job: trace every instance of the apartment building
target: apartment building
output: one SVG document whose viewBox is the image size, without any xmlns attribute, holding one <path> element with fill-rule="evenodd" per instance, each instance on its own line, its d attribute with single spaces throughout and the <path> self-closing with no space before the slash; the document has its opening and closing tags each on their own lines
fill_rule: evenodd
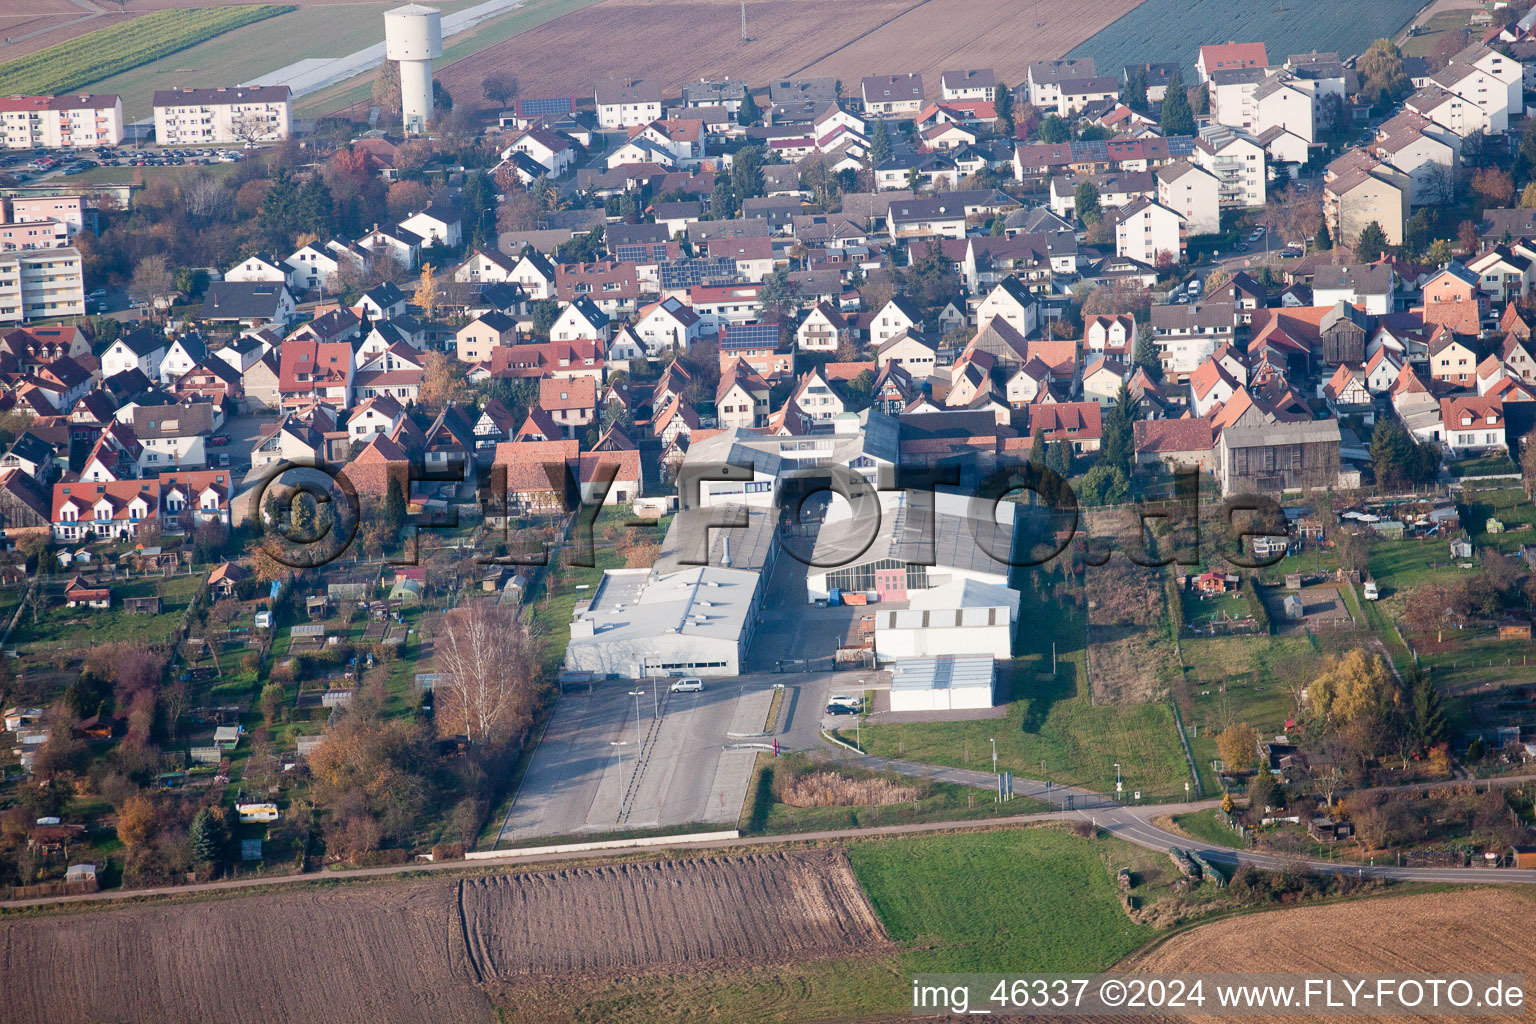
<svg viewBox="0 0 1536 1024">
<path fill-rule="evenodd" d="M 1192 155 L 1193 162 L 1217 179 L 1220 204 L 1222 208 L 1262 207 L 1266 200 L 1267 178 L 1265 149 L 1251 136 L 1230 126 L 1208 125 L 1202 128 Z"/>
<path fill-rule="evenodd" d="M 115 94 L 75 94 L 64 96 L 16 96 L 0 98 L 0 145 L 7 149 L 62 148 L 93 148 L 99 146 L 120 144 L 123 138 L 123 116 L 121 98 Z"/>
<path fill-rule="evenodd" d="M 86 311 L 82 262 L 77 249 L 67 247 L 0 253 L 0 324 L 12 324 L 32 319 L 84 315 Z"/>
<path fill-rule="evenodd" d="M 238 87 L 190 88 L 155 91 L 153 100 L 156 141 L 162 145 L 261 142 L 287 139 L 291 131 L 291 90 L 287 85 Z"/>
</svg>

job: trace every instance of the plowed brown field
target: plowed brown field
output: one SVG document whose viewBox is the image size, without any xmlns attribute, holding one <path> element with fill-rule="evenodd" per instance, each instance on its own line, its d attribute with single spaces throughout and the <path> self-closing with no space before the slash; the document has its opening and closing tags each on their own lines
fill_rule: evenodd
<svg viewBox="0 0 1536 1024">
<path fill-rule="evenodd" d="M 0 1002 L 0 1020 L 65 1024 L 110 1021 L 241 1021 L 301 1024 L 490 1021 L 492 1011 L 465 964 L 453 883 L 438 881 L 293 892 L 255 897 L 41 917 L 0 924 L 0 976 L 6 995 Z"/>
<path fill-rule="evenodd" d="M 938 92 L 938 76 L 946 69 L 993 67 L 1004 82 L 1017 83 L 1028 61 L 1058 57 L 1139 4 L 1140 0 L 1004 0 L 783 0 L 747 3 L 749 42 L 740 43 L 740 7 L 736 0 L 606 0 L 499 43 L 443 69 L 438 75 L 456 99 L 480 102 L 480 83 L 492 69 L 507 69 L 518 74 L 524 95 L 591 95 L 595 79 L 608 74 L 655 78 L 670 92 L 691 79 L 729 75 L 760 86 L 772 79 L 804 74 L 839 77 L 853 96 L 862 75 L 922 72 L 930 96 Z"/>
<path fill-rule="evenodd" d="M 1507 886 L 1321 905 L 1232 918 L 1186 931 L 1155 949 L 1119 965 L 1118 970 L 1164 974 L 1185 973 L 1292 972 L 1317 976 L 1329 973 L 1443 975 L 1459 972 L 1536 975 L 1536 955 L 1528 940 L 1530 917 L 1536 905 L 1531 893 L 1520 887 Z M 1391 1024 L 1403 1017 L 1357 1015 L 1327 1017 L 1330 1022 Z M 1285 1024 L 1301 1017 L 1243 1015 L 1242 1022 Z M 1446 1016 L 1460 1024 L 1511 1020 L 1510 1016 Z M 1131 1024 L 1131 1017 L 1078 1018 L 1079 1024 Z M 1215 1017 L 1137 1018 L 1161 1022 L 1217 1019 Z"/>
<path fill-rule="evenodd" d="M 698 860 L 681 864 L 656 862 L 465 880 L 460 898 L 471 961 L 487 982 L 525 975 L 580 972 L 729 958 L 738 962 L 804 958 L 831 953 L 847 953 L 883 944 L 884 934 L 841 851 L 809 854 L 771 854 L 742 858 Z"/>
<path fill-rule="evenodd" d="M 574 972 L 723 963 L 739 966 L 797 961 L 887 947 L 883 932 L 841 851 L 618 865 L 481 878 L 374 884 L 0 921 L 0 1022 L 63 1024 L 213 1020 L 235 1024 L 433 1024 L 492 1021 L 492 1005 L 477 981 L 501 991 L 507 982 L 568 977 Z"/>
</svg>

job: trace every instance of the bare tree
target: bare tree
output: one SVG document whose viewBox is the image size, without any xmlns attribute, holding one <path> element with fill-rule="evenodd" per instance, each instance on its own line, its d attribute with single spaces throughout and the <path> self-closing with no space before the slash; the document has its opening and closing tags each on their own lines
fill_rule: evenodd
<svg viewBox="0 0 1536 1024">
<path fill-rule="evenodd" d="M 520 88 L 518 79 L 516 75 L 507 71 L 494 71 L 485 77 L 482 82 L 482 91 L 485 98 L 493 102 L 504 105 L 510 100 L 518 96 Z"/>
<path fill-rule="evenodd" d="M 161 255 L 151 255 L 143 258 L 136 264 L 130 282 L 130 288 L 134 295 L 148 302 L 156 309 L 160 309 L 175 292 L 174 276 L 169 268 L 166 258 Z"/>
<path fill-rule="evenodd" d="M 201 171 L 185 180 L 180 190 L 181 198 L 187 213 L 197 218 L 211 218 L 224 215 L 232 209 L 232 198 L 222 182 L 205 171 Z"/>
<path fill-rule="evenodd" d="M 461 727 L 468 742 L 475 745 L 505 739 L 525 724 L 531 711 L 538 659 L 527 630 L 513 618 L 509 610 L 485 600 L 458 606 L 446 614 L 444 631 L 437 641 L 437 658 L 442 677 L 438 685 L 439 710 L 448 725 Z"/>
</svg>

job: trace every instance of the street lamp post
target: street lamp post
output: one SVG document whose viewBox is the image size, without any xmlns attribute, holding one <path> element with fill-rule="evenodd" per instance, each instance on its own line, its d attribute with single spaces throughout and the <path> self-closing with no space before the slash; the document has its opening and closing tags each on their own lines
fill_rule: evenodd
<svg viewBox="0 0 1536 1024">
<path fill-rule="evenodd" d="M 1116 770 L 1116 793 L 1117 801 L 1120 797 L 1122 792 L 1121 769 L 1121 763 L 1117 762 L 1113 764 Z"/>
<path fill-rule="evenodd" d="M 610 745 L 616 748 L 616 754 L 618 761 L 618 774 L 619 804 L 618 817 L 623 818 L 625 792 L 622 775 L 622 747 L 626 745 L 628 741 L 610 741 Z"/>
<path fill-rule="evenodd" d="M 637 740 L 638 740 L 641 727 L 640 724 L 641 719 L 640 714 L 640 697 L 644 696 L 644 691 L 638 689 L 627 693 L 635 698 L 636 706 L 636 714 Z"/>
<path fill-rule="evenodd" d="M 994 774 L 997 772 L 997 760 L 996 743 L 995 738 L 990 738 L 989 741 L 991 745 L 992 767 Z"/>
</svg>

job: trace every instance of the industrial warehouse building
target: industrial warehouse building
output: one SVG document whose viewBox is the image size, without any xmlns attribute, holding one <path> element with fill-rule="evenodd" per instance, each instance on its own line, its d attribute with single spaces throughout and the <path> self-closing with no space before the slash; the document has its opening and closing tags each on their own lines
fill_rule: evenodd
<svg viewBox="0 0 1536 1024">
<path fill-rule="evenodd" d="M 991 657 L 981 655 L 945 656 L 931 658 L 900 659 L 893 665 L 889 707 L 892 712 L 944 711 L 991 708 L 994 703 L 994 663 Z"/>
<path fill-rule="evenodd" d="M 829 518 L 817 536 L 807 580 L 807 601 L 829 598 L 831 591 L 876 593 L 878 601 L 908 601 L 914 593 L 965 580 L 1007 586 L 1011 570 L 1008 564 L 1013 536 L 1011 517 L 1016 505 L 999 504 L 999 513 L 1010 518 L 1005 524 L 976 519 L 968 499 L 936 490 L 931 501 L 908 500 L 906 491 L 880 492 L 881 515 L 872 540 L 852 559 L 846 553 L 860 547 L 865 537 L 859 523 L 844 524 Z"/>
<path fill-rule="evenodd" d="M 982 654 L 998 659 L 1010 658 L 1020 595 L 1006 586 L 965 579 L 927 590 L 910 592 L 908 609 L 875 610 L 875 655 L 882 662 L 906 658 Z"/>
<path fill-rule="evenodd" d="M 591 672 L 599 676 L 638 678 L 648 675 L 705 676 L 738 676 L 760 611 L 762 577 L 758 572 L 712 566 L 695 566 L 662 573 L 649 568 L 607 570 L 590 602 L 575 611 L 565 661 L 566 670 Z"/>
</svg>

